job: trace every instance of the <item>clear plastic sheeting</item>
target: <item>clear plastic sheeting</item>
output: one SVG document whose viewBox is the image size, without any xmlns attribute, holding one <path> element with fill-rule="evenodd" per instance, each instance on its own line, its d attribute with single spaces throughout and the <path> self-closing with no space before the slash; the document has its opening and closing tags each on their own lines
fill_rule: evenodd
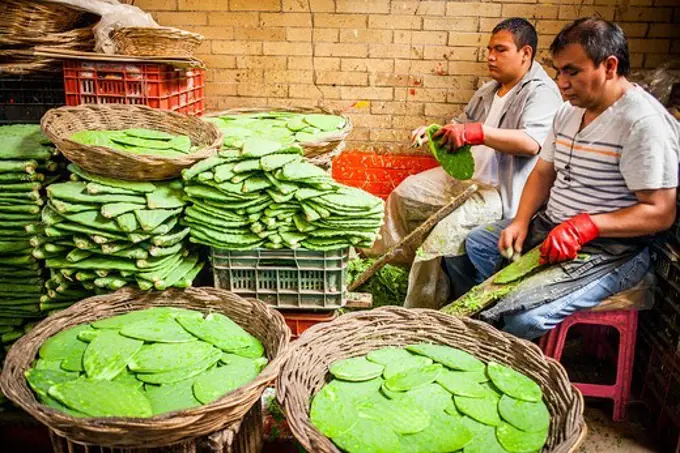
<svg viewBox="0 0 680 453">
<path fill-rule="evenodd" d="M 405 306 L 412 308 L 419 307 L 437 309 L 445 303 L 449 288 L 448 280 L 441 270 L 441 257 L 446 256 L 457 256 L 463 253 L 464 241 L 468 233 L 477 226 L 499 220 L 502 214 L 502 206 L 500 197 L 496 189 L 483 185 L 472 197 L 437 225 L 423 241 L 402 249 L 391 263 L 406 266 L 413 264 L 409 278 L 409 288 Z M 385 223 L 381 230 L 381 239 L 377 241 L 371 249 L 361 250 L 366 256 L 376 257 L 385 253 L 468 187 L 473 182 L 456 180 L 439 167 L 406 178 L 389 196 L 386 203 Z"/>
<path fill-rule="evenodd" d="M 117 0 L 47 0 L 53 3 L 62 4 L 76 9 L 99 15 L 101 18 L 94 28 L 95 42 L 95 51 L 110 54 L 115 54 L 116 50 L 115 45 L 109 36 L 112 30 L 119 28 L 136 26 L 145 27 L 159 27 L 150 14 L 145 12 L 138 7 L 132 5 L 122 4 Z"/>
<path fill-rule="evenodd" d="M 498 191 L 494 188 L 487 186 L 481 188 L 467 201 L 438 224 L 434 228 L 417 251 L 409 276 L 409 283 L 405 306 L 409 308 L 425 308 L 438 309 L 446 303 L 449 292 L 449 281 L 441 266 L 442 257 L 449 256 L 459 256 L 465 253 L 464 244 L 466 238 L 472 229 L 502 219 L 502 203 Z"/>
</svg>

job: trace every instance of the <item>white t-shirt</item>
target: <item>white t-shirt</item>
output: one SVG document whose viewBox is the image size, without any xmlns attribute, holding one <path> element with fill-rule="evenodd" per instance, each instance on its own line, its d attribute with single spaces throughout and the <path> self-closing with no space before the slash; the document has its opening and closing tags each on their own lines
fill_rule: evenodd
<svg viewBox="0 0 680 453">
<path fill-rule="evenodd" d="M 499 186 L 498 171 L 498 159 L 497 152 L 493 149 L 485 145 L 478 145 L 470 148 L 475 162 L 475 172 L 472 179 L 494 186 Z M 497 93 L 495 94 L 488 114 L 484 122 L 485 126 L 498 127 L 501 114 L 512 90 L 501 97 Z"/>
</svg>

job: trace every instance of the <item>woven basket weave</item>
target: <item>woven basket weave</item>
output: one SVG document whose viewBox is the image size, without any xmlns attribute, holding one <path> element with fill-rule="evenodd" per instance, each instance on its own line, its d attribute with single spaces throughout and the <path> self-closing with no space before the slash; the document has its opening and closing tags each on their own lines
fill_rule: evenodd
<svg viewBox="0 0 680 453">
<path fill-rule="evenodd" d="M 492 360 L 511 367 L 527 375 L 540 385 L 552 417 L 548 440 L 542 452 L 563 453 L 574 453 L 587 432 L 583 416 L 583 397 L 570 383 L 566 372 L 558 362 L 545 357 L 536 345 L 501 332 L 487 324 L 467 318 L 458 318 L 433 310 L 419 309 L 409 310 L 398 307 L 386 307 L 369 311 L 343 315 L 334 321 L 314 326 L 303 333 L 291 348 L 288 360 L 284 364 L 278 379 L 276 393 L 293 433 L 307 451 L 318 453 L 340 453 L 339 449 L 313 426 L 309 417 L 310 399 L 327 383 L 329 365 L 338 360 L 365 355 L 374 350 L 389 346 L 402 347 L 412 343 L 425 342 L 445 345 L 462 349 L 487 362 Z"/>
<path fill-rule="evenodd" d="M 110 35 L 116 46 L 116 52 L 122 55 L 145 56 L 191 56 L 204 40 L 202 35 L 170 27 L 124 27 L 113 30 Z"/>
<path fill-rule="evenodd" d="M 286 358 L 291 334 L 281 314 L 259 301 L 247 300 L 227 291 L 211 288 L 191 288 L 184 290 L 172 289 L 161 292 L 146 293 L 131 289 L 123 289 L 113 294 L 88 298 L 63 311 L 49 317 L 16 342 L 8 353 L 0 380 L 0 390 L 11 400 L 48 427 L 57 435 L 78 443 L 110 447 L 153 448 L 174 444 L 186 438 L 202 436 L 219 431 L 241 420 L 259 399 L 265 387 L 276 378 L 282 363 Z M 208 405 L 161 415 L 147 419 L 117 418 L 75 418 L 40 404 L 26 383 L 24 373 L 31 365 L 44 341 L 59 332 L 71 327 L 135 310 L 160 306 L 180 307 L 205 312 L 217 312 L 226 315 L 262 342 L 270 362 L 254 380 Z"/>
<path fill-rule="evenodd" d="M 299 142 L 299 144 L 304 150 L 305 157 L 313 164 L 326 168 L 330 167 L 332 159 L 343 150 L 345 140 L 352 130 L 353 126 L 350 117 L 338 111 L 328 109 L 323 107 L 313 108 L 304 108 L 300 107 L 292 108 L 283 108 L 274 107 L 270 108 L 243 108 L 231 109 L 216 113 L 211 113 L 203 117 L 218 117 L 226 115 L 231 115 L 274 112 L 286 112 L 308 114 L 325 114 L 341 116 L 345 119 L 345 127 L 334 134 L 327 137 L 320 141 Z"/>
<path fill-rule="evenodd" d="M 86 13 L 59 4 L 34 0 L 1 0 L 0 5 L 0 35 L 21 37 L 34 36 L 42 36 L 48 34 L 66 32 L 76 27 L 78 23 L 86 17 Z"/>
<path fill-rule="evenodd" d="M 42 118 L 41 125 L 44 132 L 67 158 L 86 170 L 96 174 L 127 180 L 163 180 L 179 177 L 182 170 L 216 153 L 223 145 L 223 134 L 214 125 L 194 117 L 171 112 L 156 110 L 146 106 L 128 105 L 85 105 L 73 107 L 62 107 L 50 110 Z M 170 158 L 136 154 L 100 146 L 84 145 L 68 139 L 76 132 L 83 130 L 119 130 L 129 128 L 146 128 L 178 135 L 188 135 L 193 143 L 201 148 L 197 151 L 178 158 Z"/>
</svg>

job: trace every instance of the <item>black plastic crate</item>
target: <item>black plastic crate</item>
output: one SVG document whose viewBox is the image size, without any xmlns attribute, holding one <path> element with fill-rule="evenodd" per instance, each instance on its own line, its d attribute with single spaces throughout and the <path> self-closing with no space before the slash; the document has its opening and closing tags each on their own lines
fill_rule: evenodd
<svg viewBox="0 0 680 453">
<path fill-rule="evenodd" d="M 0 77 L 0 124 L 38 124 L 45 113 L 50 109 L 65 105 L 65 96 L 63 74 L 59 73 L 54 76 L 47 77 L 43 76 Z"/>
</svg>

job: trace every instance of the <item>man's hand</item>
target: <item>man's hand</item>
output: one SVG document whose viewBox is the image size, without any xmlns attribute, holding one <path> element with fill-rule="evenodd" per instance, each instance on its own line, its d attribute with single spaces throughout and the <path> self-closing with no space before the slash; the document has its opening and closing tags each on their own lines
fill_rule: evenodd
<svg viewBox="0 0 680 453">
<path fill-rule="evenodd" d="M 501 233 L 498 246 L 502 256 L 510 260 L 514 254 L 522 254 L 523 245 L 528 233 L 528 223 L 517 219 L 514 219 Z"/>
<path fill-rule="evenodd" d="M 590 216 L 586 213 L 582 213 L 562 223 L 556 227 L 550 232 L 540 248 L 541 254 L 540 264 L 552 264 L 575 259 L 582 248 L 585 244 L 595 239 L 599 236 L 599 229 Z"/>
<path fill-rule="evenodd" d="M 411 132 L 412 146 L 417 147 L 423 144 L 427 143 L 428 139 L 426 134 L 427 126 L 421 126 Z"/>
<path fill-rule="evenodd" d="M 484 135 L 482 123 L 466 123 L 464 124 L 451 124 L 441 127 L 433 136 L 433 138 L 441 138 L 440 144 L 448 149 L 449 152 L 454 152 L 466 145 L 479 145 L 484 144 Z"/>
</svg>

